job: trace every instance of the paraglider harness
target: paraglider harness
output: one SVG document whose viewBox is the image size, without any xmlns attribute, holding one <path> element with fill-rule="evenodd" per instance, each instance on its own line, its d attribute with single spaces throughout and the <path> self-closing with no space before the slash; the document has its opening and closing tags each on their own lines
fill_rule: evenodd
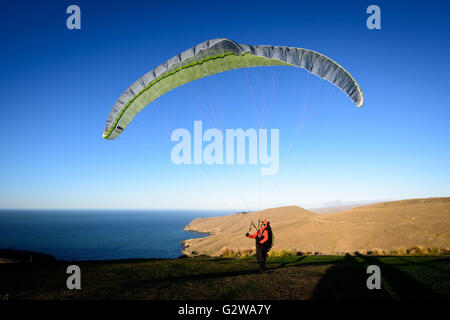
<svg viewBox="0 0 450 320">
<path fill-rule="evenodd" d="M 274 243 L 274 236 L 269 222 L 264 229 L 268 231 L 268 239 L 265 243 L 261 244 L 259 243 L 262 239 L 262 238 L 258 236 L 258 231 L 260 230 L 261 226 L 261 220 L 258 220 L 258 224 L 257 227 L 253 221 L 252 221 L 249 228 L 248 232 L 250 233 L 251 229 L 254 228 L 257 234 L 256 239 L 255 237 L 256 243 L 257 248 L 258 246 L 265 251 L 268 252 L 270 251 Z"/>
</svg>

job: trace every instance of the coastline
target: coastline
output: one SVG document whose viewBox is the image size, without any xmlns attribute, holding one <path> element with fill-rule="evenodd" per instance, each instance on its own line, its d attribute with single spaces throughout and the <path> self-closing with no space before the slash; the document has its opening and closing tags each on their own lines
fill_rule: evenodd
<svg viewBox="0 0 450 320">
<path fill-rule="evenodd" d="M 184 231 L 193 232 L 206 235 L 205 237 L 199 238 L 192 238 L 181 241 L 183 248 L 181 252 L 182 256 L 184 256 L 191 257 L 195 255 L 195 250 L 189 250 L 189 249 L 194 241 L 198 239 L 204 239 L 210 237 L 214 235 L 214 233 L 210 232 L 201 231 L 192 227 L 191 224 L 198 219 L 205 219 L 203 218 L 196 218 L 183 228 Z"/>
</svg>

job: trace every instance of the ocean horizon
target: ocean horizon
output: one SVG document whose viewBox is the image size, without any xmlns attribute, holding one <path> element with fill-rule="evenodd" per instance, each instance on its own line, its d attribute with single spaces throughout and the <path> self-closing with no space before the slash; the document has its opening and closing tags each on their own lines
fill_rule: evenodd
<svg viewBox="0 0 450 320">
<path fill-rule="evenodd" d="M 0 249 L 26 250 L 44 253 L 54 256 L 58 260 L 98 260 L 144 258 L 176 258 L 181 256 L 183 247 L 181 242 L 187 239 L 200 238 L 208 235 L 190 231 L 185 231 L 184 227 L 196 218 L 232 214 L 228 211 L 164 210 L 31 210 L 0 210 Z"/>
</svg>

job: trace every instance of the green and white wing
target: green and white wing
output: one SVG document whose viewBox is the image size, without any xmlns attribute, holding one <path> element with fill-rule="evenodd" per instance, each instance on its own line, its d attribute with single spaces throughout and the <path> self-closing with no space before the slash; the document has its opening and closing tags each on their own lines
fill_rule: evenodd
<svg viewBox="0 0 450 320">
<path fill-rule="evenodd" d="M 211 75 L 235 69 L 262 66 L 272 66 L 279 65 L 300 67 L 334 84 L 348 95 L 355 103 L 360 108 L 364 102 L 363 93 L 354 78 L 341 66 L 331 59 L 319 53 L 307 49 L 277 46 L 260 45 L 262 46 L 240 45 L 230 39 L 213 39 L 201 43 L 190 49 L 185 51 L 170 59 L 141 77 L 125 90 L 114 105 L 109 114 L 103 135 L 104 139 L 114 139 L 118 137 L 138 113 L 150 103 L 167 92 L 189 82 Z"/>
</svg>

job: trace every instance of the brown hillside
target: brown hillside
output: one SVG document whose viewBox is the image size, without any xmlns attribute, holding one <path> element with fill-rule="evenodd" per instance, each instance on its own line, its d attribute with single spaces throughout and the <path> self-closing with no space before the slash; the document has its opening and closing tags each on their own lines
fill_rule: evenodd
<svg viewBox="0 0 450 320">
<path fill-rule="evenodd" d="M 319 252 L 323 254 L 331 254 L 378 249 L 387 250 L 417 246 L 446 248 L 450 247 L 450 198 L 428 198 L 379 203 L 363 206 L 340 212 L 327 214 L 317 214 L 298 207 L 282 207 L 244 214 L 239 213 L 227 216 L 195 219 L 184 229 L 188 230 L 211 233 L 209 237 L 186 240 L 186 248 L 185 253 L 190 254 L 194 251 L 215 256 L 219 256 L 224 247 L 239 249 L 254 247 L 254 240 L 248 239 L 243 235 L 248 231 L 250 220 L 256 221 L 261 218 L 265 218 L 270 221 L 275 237 L 275 243 L 274 248 L 293 249 L 300 251 Z"/>
</svg>

